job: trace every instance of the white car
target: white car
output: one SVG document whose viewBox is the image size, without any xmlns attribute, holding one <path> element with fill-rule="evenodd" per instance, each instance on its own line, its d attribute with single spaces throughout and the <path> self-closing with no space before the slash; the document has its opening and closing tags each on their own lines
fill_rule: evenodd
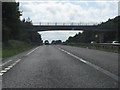
<svg viewBox="0 0 120 90">
<path fill-rule="evenodd" d="M 112 44 L 117 44 L 118 45 L 119 44 L 120 46 L 120 42 L 118 41 L 113 41 Z"/>
<path fill-rule="evenodd" d="M 91 44 L 97 43 L 95 41 L 91 41 Z"/>
</svg>

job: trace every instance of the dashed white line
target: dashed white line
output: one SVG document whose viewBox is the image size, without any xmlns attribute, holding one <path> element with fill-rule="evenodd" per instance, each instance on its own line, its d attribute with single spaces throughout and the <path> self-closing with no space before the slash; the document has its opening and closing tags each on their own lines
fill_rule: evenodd
<svg viewBox="0 0 120 90">
<path fill-rule="evenodd" d="M 0 73 L 0 76 L 4 75 L 2 74 L 4 73 Z"/>
<path fill-rule="evenodd" d="M 4 75 L 4 73 L 5 73 L 9 70 L 19 62 L 22 60 L 20 59 L 19 59 L 12 64 L 7 67 L 3 70 L 0 71 L 0 76 Z"/>
<path fill-rule="evenodd" d="M 39 48 L 38 46 L 37 48 L 33 49 L 33 50 L 26 54 L 26 56 L 30 54 Z"/>
<path fill-rule="evenodd" d="M 6 71 L 8 70 L 4 70 L 0 71 L 2 73 L 8 72 Z"/>
<path fill-rule="evenodd" d="M 7 67 L 12 68 L 14 66 L 9 66 Z"/>
<path fill-rule="evenodd" d="M 98 70 L 112 78 L 117 81 L 119 81 L 119 77 L 116 75 L 98 66 L 87 61 L 83 60 L 84 59 L 77 57 L 79 56 L 74 55 L 71 53 L 67 51 L 62 49 L 63 48 L 57 48 L 64 52 L 73 57 L 79 60 L 92 67 Z"/>
<path fill-rule="evenodd" d="M 9 70 L 11 68 L 5 68 L 5 70 Z"/>
</svg>

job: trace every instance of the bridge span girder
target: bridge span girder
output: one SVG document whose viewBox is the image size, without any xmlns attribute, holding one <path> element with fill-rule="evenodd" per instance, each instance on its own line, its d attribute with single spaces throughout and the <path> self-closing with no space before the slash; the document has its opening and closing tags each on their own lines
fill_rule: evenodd
<svg viewBox="0 0 120 90">
<path fill-rule="evenodd" d="M 32 27 L 27 28 L 28 31 L 53 31 L 57 30 L 55 31 L 60 30 L 64 30 L 62 31 L 67 30 L 81 30 L 86 31 L 84 30 L 98 31 L 113 31 L 113 29 L 105 28 L 99 28 L 98 26 L 94 25 L 35 25 Z M 116 30 L 115 29 L 115 31 L 116 31 Z"/>
</svg>

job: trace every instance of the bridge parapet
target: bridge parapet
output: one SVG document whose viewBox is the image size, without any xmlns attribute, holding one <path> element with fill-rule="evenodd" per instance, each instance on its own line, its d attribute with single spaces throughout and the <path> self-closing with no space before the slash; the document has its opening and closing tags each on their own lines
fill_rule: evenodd
<svg viewBox="0 0 120 90">
<path fill-rule="evenodd" d="M 51 25 L 55 25 L 55 26 L 59 25 L 57 26 L 62 25 L 70 25 L 70 26 L 74 25 L 79 26 L 84 25 L 82 26 L 87 25 L 98 25 L 98 23 L 90 23 L 78 22 L 80 23 L 76 22 L 38 22 L 40 23 L 35 25 L 48 25 L 46 26 Z"/>
<path fill-rule="evenodd" d="M 102 27 L 98 25 L 100 24 L 94 23 L 95 24 L 91 23 L 81 23 L 71 22 L 69 23 L 65 22 L 67 23 L 63 23 L 53 22 L 55 23 L 49 22 L 40 22 L 40 23 L 36 25 L 36 24 L 30 27 L 25 28 L 30 31 L 44 31 L 59 30 L 83 30 L 83 31 L 87 30 L 100 32 L 98 31 L 102 32 L 100 31 L 104 32 L 102 31 L 115 31 L 116 33 L 117 29 L 115 29 L 107 27 Z"/>
</svg>

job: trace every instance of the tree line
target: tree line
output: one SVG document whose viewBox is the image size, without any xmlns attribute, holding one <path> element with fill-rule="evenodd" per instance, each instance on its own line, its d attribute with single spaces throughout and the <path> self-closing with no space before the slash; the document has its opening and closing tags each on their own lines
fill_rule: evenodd
<svg viewBox="0 0 120 90">
<path fill-rule="evenodd" d="M 120 25 L 120 16 L 118 16 L 113 19 L 108 19 L 108 21 L 104 22 L 100 23 L 102 24 L 97 25 L 97 27 L 103 29 L 104 28 L 113 29 L 113 31 L 104 31 L 102 32 L 104 35 L 104 38 L 103 43 L 105 43 L 117 40 L 118 42 L 120 39 L 120 34 L 119 36 L 120 32 L 120 29 L 119 31 Z M 72 37 L 71 36 L 67 39 L 65 43 L 91 43 L 91 41 L 96 41 L 94 42 L 99 43 L 99 33 L 101 33 L 101 32 L 97 31 L 83 31 L 83 33 L 79 33 Z"/>
<path fill-rule="evenodd" d="M 19 3 L 15 2 L 2 2 L 2 41 L 3 45 L 7 45 L 5 46 L 9 45 L 9 40 L 18 40 L 26 42 L 34 45 L 38 45 L 42 43 L 41 35 L 36 32 L 30 32 L 26 30 L 26 27 L 31 27 L 33 25 L 31 20 L 29 19 L 31 18 L 25 19 L 24 18 L 21 22 L 20 17 L 21 15 L 22 17 L 22 13 L 19 9 Z"/>
</svg>

